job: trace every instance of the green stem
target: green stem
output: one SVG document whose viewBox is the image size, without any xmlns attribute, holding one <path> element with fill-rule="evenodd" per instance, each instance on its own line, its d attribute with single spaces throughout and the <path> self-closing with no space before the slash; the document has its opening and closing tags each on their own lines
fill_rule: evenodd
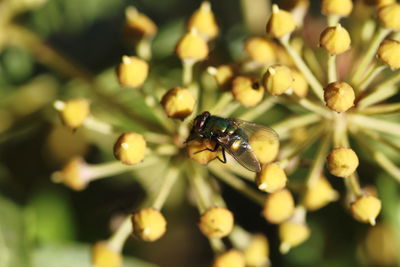
<svg viewBox="0 0 400 267">
<path fill-rule="evenodd" d="M 376 35 L 375 35 L 362 59 L 356 68 L 356 70 L 352 76 L 351 83 L 354 84 L 352 85 L 359 84 L 361 80 L 365 77 L 365 72 L 372 60 L 377 51 L 378 48 L 383 39 L 389 34 L 391 30 L 381 27 L 380 27 Z"/>
<path fill-rule="evenodd" d="M 271 125 L 271 129 L 272 128 L 280 135 L 282 135 L 286 133 L 291 131 L 292 129 L 309 125 L 317 122 L 321 120 L 321 117 L 318 115 L 313 113 L 309 113 L 304 115 L 299 115 L 295 117 L 285 120 L 277 124 Z"/>
<path fill-rule="evenodd" d="M 385 65 L 375 65 L 372 69 L 367 75 L 363 82 L 358 86 L 354 86 L 360 91 L 364 91 L 371 83 L 386 67 Z"/>
<path fill-rule="evenodd" d="M 152 40 L 148 38 L 142 38 L 137 44 L 136 48 L 136 52 L 139 57 L 147 61 L 150 61 L 152 56 L 151 45 Z"/>
<path fill-rule="evenodd" d="M 371 129 L 377 131 L 390 134 L 395 136 L 400 137 L 400 124 L 388 121 L 362 115 L 359 115 L 353 114 L 348 116 L 349 121 L 350 123 L 354 123 L 356 124 L 361 128 Z"/>
<path fill-rule="evenodd" d="M 156 198 L 153 203 L 152 207 L 160 211 L 170 193 L 173 186 L 177 180 L 179 176 L 179 168 L 175 167 L 176 166 L 171 166 L 168 170 L 167 172 L 160 190 Z"/>
<path fill-rule="evenodd" d="M 329 27 L 331 27 L 336 26 L 339 22 L 341 17 L 338 15 L 328 15 L 327 18 L 327 23 Z"/>
<path fill-rule="evenodd" d="M 311 169 L 307 177 L 307 186 L 308 188 L 312 187 L 322 174 L 325 161 L 326 157 L 327 156 L 330 144 L 330 139 L 331 139 L 330 135 L 325 135 L 322 140 L 322 142 L 318 150 L 314 161 L 311 167 Z"/>
<path fill-rule="evenodd" d="M 132 216 L 128 215 L 119 227 L 108 240 L 108 244 L 111 249 L 116 252 L 121 252 L 124 244 L 132 232 L 132 228 L 131 217 Z"/>
<path fill-rule="evenodd" d="M 328 83 L 336 82 L 337 80 L 336 60 L 336 55 L 328 55 Z"/>
<path fill-rule="evenodd" d="M 398 88 L 394 86 L 387 86 L 383 87 L 378 87 L 369 94 L 363 97 L 357 104 L 357 109 L 361 110 L 375 104 L 376 103 L 383 101 L 393 96 L 398 92 Z"/>
<path fill-rule="evenodd" d="M 220 114 L 220 113 L 226 106 L 227 105 L 233 100 L 233 98 L 232 94 L 228 93 L 223 93 L 221 97 L 219 98 L 217 102 L 214 106 L 210 111 L 211 114 Z"/>
<path fill-rule="evenodd" d="M 182 61 L 183 67 L 183 71 L 182 78 L 183 86 L 188 87 L 192 81 L 193 79 L 193 68 L 196 61 L 192 60 L 184 60 Z"/>
<path fill-rule="evenodd" d="M 392 104 L 387 104 L 377 105 L 370 107 L 364 108 L 366 109 L 360 110 L 358 112 L 358 114 L 371 115 L 383 114 L 396 113 L 400 112 L 400 103 L 390 103 Z"/>
<path fill-rule="evenodd" d="M 259 104 L 255 107 L 250 109 L 241 115 L 240 114 L 239 119 L 248 121 L 252 121 L 273 107 L 276 102 L 275 98 L 273 97 L 267 97 Z"/>
<path fill-rule="evenodd" d="M 187 168 L 187 176 L 189 180 L 191 187 L 194 191 L 196 196 L 196 201 L 198 208 L 201 214 L 202 213 L 206 211 L 206 210 L 214 204 L 212 199 L 210 198 L 212 197 L 211 188 L 206 184 L 205 180 L 205 176 L 203 172 L 199 167 L 193 164 L 195 163 L 191 163 L 189 168 Z"/>
<path fill-rule="evenodd" d="M 297 102 L 300 105 L 308 110 L 320 115 L 328 119 L 331 119 L 332 117 L 332 112 L 325 107 L 315 103 L 305 98 L 299 98 Z"/>
<path fill-rule="evenodd" d="M 301 57 L 294 48 L 290 45 L 288 36 L 281 38 L 279 40 L 286 50 L 294 62 L 297 67 L 302 73 L 306 79 L 313 91 L 316 95 L 321 101 L 324 101 L 323 94 L 323 88 L 321 84 L 305 63 Z"/>
</svg>

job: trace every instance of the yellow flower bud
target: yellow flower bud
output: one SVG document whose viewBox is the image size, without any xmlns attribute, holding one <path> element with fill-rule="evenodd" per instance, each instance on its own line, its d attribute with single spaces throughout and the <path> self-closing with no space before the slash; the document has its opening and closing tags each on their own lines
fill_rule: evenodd
<svg viewBox="0 0 400 267">
<path fill-rule="evenodd" d="M 201 36 L 207 40 L 212 39 L 216 37 L 219 31 L 219 28 L 216 22 L 215 16 L 214 15 L 211 9 L 211 5 L 208 1 L 204 1 L 201 5 L 199 9 L 195 11 L 189 20 L 188 23 L 187 27 L 189 31 L 193 28 L 196 28 L 198 32 Z"/>
<path fill-rule="evenodd" d="M 67 163 L 61 170 L 54 173 L 52 177 L 52 180 L 57 183 L 62 183 L 74 190 L 80 191 L 86 188 L 89 180 L 85 175 L 85 170 L 87 166 L 86 162 L 81 158 L 79 157 L 75 157 L 70 160 Z"/>
<path fill-rule="evenodd" d="M 358 158 L 356 154 L 352 149 L 348 148 L 336 148 L 331 151 L 327 158 L 327 167 L 330 173 L 338 177 L 347 177 L 353 174 L 359 164 Z"/>
<path fill-rule="evenodd" d="M 137 57 L 131 56 L 122 56 L 122 63 L 120 63 L 117 69 L 117 77 L 119 82 L 121 86 L 125 87 L 134 88 L 141 86 L 145 81 L 148 75 L 149 67 L 147 62 Z"/>
<path fill-rule="evenodd" d="M 372 266 L 398 266 L 398 252 L 400 248 L 396 240 L 395 228 L 389 226 L 385 224 L 378 224 L 374 227 L 369 227 L 367 235 L 365 239 L 365 255 L 369 260 Z"/>
<path fill-rule="evenodd" d="M 327 106 L 331 109 L 337 112 L 344 112 L 354 106 L 355 94 L 353 88 L 348 84 L 344 82 L 334 82 L 327 85 L 324 89 L 324 98 Z"/>
<path fill-rule="evenodd" d="M 347 16 L 352 12 L 353 6 L 352 0 L 322 0 L 321 7 L 321 12 L 325 15 L 332 15 Z"/>
<path fill-rule="evenodd" d="M 277 5 L 273 5 L 272 8 L 272 13 L 267 23 L 266 30 L 267 33 L 276 38 L 280 38 L 286 35 L 291 33 L 295 30 L 296 26 L 295 22 L 292 16 L 289 12 L 282 10 L 281 11 Z"/>
<path fill-rule="evenodd" d="M 351 203 L 350 209 L 352 214 L 356 220 L 366 223 L 370 223 L 371 225 L 375 225 L 376 221 L 376 217 L 379 215 L 381 208 L 381 201 L 377 198 L 373 196 L 360 196 L 355 202 Z"/>
<path fill-rule="evenodd" d="M 176 53 L 180 59 L 184 60 L 188 60 L 199 61 L 203 60 L 207 57 L 208 53 L 208 47 L 206 41 L 200 37 L 196 29 L 197 28 L 191 28 L 190 32 L 186 33 L 183 37 L 178 43 L 176 47 Z"/>
<path fill-rule="evenodd" d="M 119 252 L 115 251 L 109 247 L 109 245 L 105 242 L 97 242 L 93 245 L 92 252 L 92 266 L 95 267 L 118 267 L 122 265 L 122 261 L 123 261 L 121 254 Z"/>
<path fill-rule="evenodd" d="M 128 165 L 132 165 L 141 162 L 144 158 L 146 147 L 146 142 L 141 134 L 130 132 L 128 133 L 123 133 L 118 139 L 114 146 L 114 154 L 117 159 L 123 163 Z"/>
<path fill-rule="evenodd" d="M 89 115 L 90 111 L 90 105 L 88 100 L 83 98 L 79 98 L 62 102 L 64 101 L 56 101 L 54 104 L 55 108 L 60 112 L 61 119 L 64 125 L 74 130 L 82 125 L 86 119 Z"/>
<path fill-rule="evenodd" d="M 264 86 L 269 93 L 273 95 L 280 95 L 291 89 L 294 80 L 291 71 L 288 67 L 281 65 L 276 65 L 268 68 L 263 77 L 263 82 Z"/>
<path fill-rule="evenodd" d="M 188 156 L 201 164 L 206 164 L 213 160 L 217 158 L 220 152 L 220 150 L 218 150 L 214 152 L 207 150 L 203 150 L 206 149 L 211 149 L 211 150 L 215 147 L 216 143 L 207 139 L 196 139 L 189 141 L 187 144 L 187 150 Z"/>
<path fill-rule="evenodd" d="M 334 190 L 326 178 L 320 177 L 315 183 L 308 187 L 304 199 L 304 204 L 307 209 L 313 211 L 321 208 L 331 202 L 336 201 L 339 197 L 338 191 Z"/>
<path fill-rule="evenodd" d="M 396 31 L 400 30 L 400 4 L 396 3 L 386 5 L 379 9 L 378 12 L 378 18 L 381 23 L 383 27 Z"/>
<path fill-rule="evenodd" d="M 245 259 L 243 253 L 237 250 L 232 249 L 217 256 L 214 261 L 213 263 L 213 267 L 245 267 L 246 264 Z"/>
<path fill-rule="evenodd" d="M 144 241 L 152 242 L 157 240 L 163 236 L 166 231 L 166 227 L 167 223 L 164 217 L 161 212 L 153 208 L 144 208 L 134 213 L 131 218 L 133 227 L 133 234 L 138 238 Z"/>
<path fill-rule="evenodd" d="M 161 104 L 163 106 L 164 110 L 168 117 L 175 118 L 183 120 L 192 113 L 196 103 L 195 99 L 189 91 L 188 89 L 184 88 L 176 87 L 166 92 L 166 94 L 162 97 Z"/>
<path fill-rule="evenodd" d="M 291 217 L 294 211 L 294 200 L 289 190 L 283 188 L 283 190 L 272 193 L 267 196 L 263 209 L 263 217 L 271 223 L 277 224 L 281 223 L 285 221 Z"/>
<path fill-rule="evenodd" d="M 308 239 L 310 235 L 310 230 L 308 226 L 306 224 L 289 221 L 287 221 L 279 225 L 279 235 L 281 242 L 280 248 L 280 252 L 284 254 L 288 252 L 291 248 L 301 244 L 302 243 Z"/>
<path fill-rule="evenodd" d="M 128 31 L 128 33 L 132 33 L 134 35 L 139 37 L 140 38 L 144 37 L 151 38 L 157 33 L 157 27 L 156 25 L 150 18 L 143 14 L 139 12 L 138 11 L 135 7 L 131 6 L 128 6 L 125 11 L 126 23 L 126 27 Z"/>
<path fill-rule="evenodd" d="M 251 60 L 253 60 L 262 64 L 268 64 L 272 63 L 276 61 L 275 50 L 275 46 L 273 42 L 264 38 L 260 37 L 255 37 L 248 39 L 245 44 L 245 50 L 248 54 Z"/>
<path fill-rule="evenodd" d="M 246 107 L 252 107 L 258 104 L 262 100 L 264 93 L 264 89 L 258 82 L 254 82 L 251 78 L 243 76 L 238 76 L 233 80 L 232 85 L 232 93 L 236 101 L 237 101 Z"/>
<path fill-rule="evenodd" d="M 244 249 L 244 253 L 246 264 L 246 266 L 255 267 L 264 266 L 268 265 L 269 261 L 269 245 L 268 240 L 265 236 L 261 234 L 256 234 L 258 235 L 253 236 L 248 246 Z"/>
<path fill-rule="evenodd" d="M 387 65 L 393 70 L 400 68 L 400 42 L 395 40 L 386 40 L 381 43 L 377 53 L 379 58 Z"/>
<path fill-rule="evenodd" d="M 283 169 L 276 163 L 270 163 L 263 166 L 261 172 L 257 174 L 256 178 L 256 182 L 259 190 L 266 192 L 271 193 L 278 191 L 285 187 L 287 180 L 286 174 L 285 173 Z"/>
<path fill-rule="evenodd" d="M 332 55 L 335 55 L 340 54 L 346 51 L 350 48 L 351 40 L 348 31 L 339 24 L 335 25 L 337 26 L 327 28 L 321 33 L 320 40 L 320 45 L 325 49 Z"/>
<path fill-rule="evenodd" d="M 279 139 L 275 132 L 270 131 L 270 132 L 260 130 L 253 133 L 249 138 L 249 143 L 258 160 L 262 164 L 269 163 L 275 160 L 278 154 L 279 150 Z"/>
<path fill-rule="evenodd" d="M 303 98 L 307 96 L 308 90 L 308 83 L 304 76 L 298 71 L 296 70 L 291 70 L 291 73 L 293 78 L 293 82 L 291 86 L 291 87 L 293 91 L 299 98 Z"/>
<path fill-rule="evenodd" d="M 228 65 L 220 65 L 222 66 L 214 67 L 208 67 L 207 69 L 208 73 L 212 75 L 216 81 L 216 82 L 218 86 L 221 90 L 226 91 L 230 90 L 232 85 L 232 81 L 234 77 L 234 71 L 232 67 Z"/>
<path fill-rule="evenodd" d="M 206 236 L 210 238 L 221 238 L 229 235 L 233 228 L 234 224 L 234 219 L 232 213 L 228 209 L 221 207 L 211 207 L 201 215 L 199 223 L 199 227 L 202 233 Z"/>
</svg>

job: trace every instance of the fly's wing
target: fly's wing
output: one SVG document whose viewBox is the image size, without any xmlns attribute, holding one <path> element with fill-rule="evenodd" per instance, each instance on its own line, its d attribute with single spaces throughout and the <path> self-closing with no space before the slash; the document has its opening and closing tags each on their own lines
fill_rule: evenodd
<svg viewBox="0 0 400 267">
<path fill-rule="evenodd" d="M 239 163 L 244 167 L 249 170 L 255 172 L 260 172 L 261 168 L 260 164 L 256 156 L 246 139 L 239 136 L 232 137 L 229 144 L 223 143 L 219 144 Z"/>
</svg>

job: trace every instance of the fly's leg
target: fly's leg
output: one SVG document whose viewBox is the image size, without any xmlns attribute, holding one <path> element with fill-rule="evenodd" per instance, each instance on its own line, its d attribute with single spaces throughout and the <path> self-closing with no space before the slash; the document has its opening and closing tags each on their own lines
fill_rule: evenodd
<svg viewBox="0 0 400 267">
<path fill-rule="evenodd" d="M 214 147 L 213 149 L 207 148 L 200 150 L 194 153 L 195 154 L 205 151 L 215 152 L 219 149 L 220 145 L 217 143 Z M 223 159 L 222 159 L 218 156 L 217 158 L 220 162 L 225 163 L 227 162 L 225 153 L 225 149 L 223 147 L 222 149 L 222 153 Z"/>
<path fill-rule="evenodd" d="M 221 161 L 221 159 L 218 155 L 217 159 L 221 162 L 225 164 L 227 162 L 225 153 L 225 149 L 223 147 L 222 150 L 222 154 L 223 158 Z"/>
</svg>

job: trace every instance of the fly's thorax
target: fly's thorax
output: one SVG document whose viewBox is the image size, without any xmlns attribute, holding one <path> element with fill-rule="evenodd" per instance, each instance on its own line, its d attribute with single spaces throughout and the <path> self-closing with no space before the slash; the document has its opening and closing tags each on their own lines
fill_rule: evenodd
<svg viewBox="0 0 400 267">
<path fill-rule="evenodd" d="M 210 116 L 207 121 L 203 129 L 203 134 L 209 138 L 223 136 L 227 134 L 229 134 L 229 128 L 231 127 L 230 122 L 226 119 L 220 117 L 214 116 Z"/>
</svg>

